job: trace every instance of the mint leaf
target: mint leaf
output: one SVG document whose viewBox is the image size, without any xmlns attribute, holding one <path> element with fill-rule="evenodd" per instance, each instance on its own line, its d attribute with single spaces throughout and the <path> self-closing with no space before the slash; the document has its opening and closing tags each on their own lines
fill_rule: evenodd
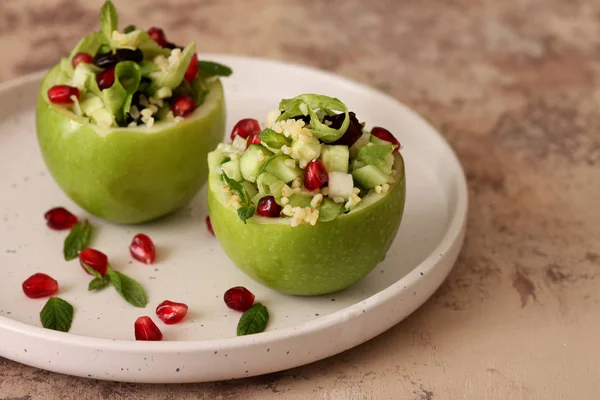
<svg viewBox="0 0 600 400">
<path fill-rule="evenodd" d="M 211 76 L 226 76 L 224 77 L 231 76 L 232 72 L 231 68 L 221 64 L 215 62 L 207 61 L 198 61 L 198 68 L 205 72 Z"/>
<path fill-rule="evenodd" d="M 256 303 L 251 308 L 244 312 L 239 321 L 237 327 L 237 336 L 241 336 L 263 332 L 265 329 L 269 318 L 269 314 L 265 306 L 260 303 Z"/>
<path fill-rule="evenodd" d="M 266 159 L 265 161 L 261 166 L 258 173 L 259 175 L 265 171 L 269 163 L 274 159 L 280 156 L 280 154 L 275 154 Z"/>
<path fill-rule="evenodd" d="M 250 218 L 255 214 L 255 210 L 253 207 L 249 206 L 241 206 L 237 211 L 239 217 L 246 225 L 246 220 Z"/>
<path fill-rule="evenodd" d="M 146 294 L 142 286 L 135 280 L 121 273 L 108 267 L 107 272 L 108 277 L 118 293 L 129 303 L 136 307 L 142 308 L 146 306 L 147 302 Z"/>
<path fill-rule="evenodd" d="M 271 129 L 265 128 L 259 135 L 261 142 L 267 146 L 274 149 L 280 149 L 283 145 L 290 146 L 291 144 L 291 139 L 286 137 L 282 134 L 278 133 Z"/>
<path fill-rule="evenodd" d="M 118 17 L 117 12 L 112 2 L 109 0 L 105 2 L 100 11 L 100 15 L 101 29 L 108 41 L 110 41 L 112 37 L 112 32 L 118 29 Z"/>
<path fill-rule="evenodd" d="M 95 278 L 89 283 L 88 287 L 88 291 L 98 290 L 103 288 L 107 286 L 110 282 L 108 276 L 103 276 Z"/>
<path fill-rule="evenodd" d="M 396 146 L 394 145 L 374 145 L 372 146 L 366 146 L 359 148 L 356 159 L 367 164 L 379 167 L 384 164 L 385 158 L 391 154 Z"/>
<path fill-rule="evenodd" d="M 134 25 L 129 25 L 124 28 L 123 33 L 126 34 L 130 33 L 136 30 L 136 26 Z"/>
<path fill-rule="evenodd" d="M 72 305 L 58 297 L 50 297 L 40 313 L 40 319 L 43 327 L 49 329 L 65 332 L 68 332 L 71 326 L 73 317 L 74 310 Z"/>
<path fill-rule="evenodd" d="M 69 261 L 78 257 L 79 252 L 85 248 L 88 247 L 93 229 L 91 224 L 86 220 L 79 222 L 72 227 L 70 232 L 64 242 L 63 252 L 65 260 Z"/>
<path fill-rule="evenodd" d="M 92 267 L 85 263 L 81 262 L 81 264 L 86 271 L 97 278 L 102 278 L 102 274 L 101 274 L 96 270 L 92 268 Z"/>
<path fill-rule="evenodd" d="M 238 182 L 230 178 L 223 172 L 221 175 L 222 175 L 222 179 L 240 198 L 242 206 L 243 205 L 249 205 L 250 201 L 249 197 L 243 186 Z"/>
</svg>

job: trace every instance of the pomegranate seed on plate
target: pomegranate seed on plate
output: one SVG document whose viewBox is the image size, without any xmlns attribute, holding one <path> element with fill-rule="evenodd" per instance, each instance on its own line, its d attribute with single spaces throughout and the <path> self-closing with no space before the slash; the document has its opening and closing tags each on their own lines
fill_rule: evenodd
<svg viewBox="0 0 600 400">
<path fill-rule="evenodd" d="M 186 71 L 184 77 L 185 81 L 189 82 L 193 82 L 197 75 L 198 71 L 198 62 L 197 55 L 198 54 L 194 53 Z"/>
<path fill-rule="evenodd" d="M 55 85 L 48 90 L 48 97 L 51 102 L 55 104 L 72 104 L 73 102 L 70 96 L 75 96 L 78 100 L 80 97 L 80 93 L 78 88 L 72 86 L 66 85 Z"/>
<path fill-rule="evenodd" d="M 108 88 L 109 88 L 113 85 L 115 78 L 115 74 L 114 67 L 113 67 L 100 72 L 96 75 L 96 80 L 100 89 L 102 90 Z"/>
<path fill-rule="evenodd" d="M 321 187 L 328 182 L 328 174 L 324 164 L 320 159 L 316 159 L 309 162 L 306 167 L 304 173 L 304 185 L 309 191 L 313 191 Z"/>
<path fill-rule="evenodd" d="M 188 309 L 187 305 L 183 303 L 174 302 L 167 300 L 165 300 L 157 306 L 156 311 L 157 316 L 166 324 L 175 324 L 179 322 L 184 318 L 187 313 Z"/>
<path fill-rule="evenodd" d="M 211 235 L 215 236 L 215 234 L 212 225 L 211 221 L 210 216 L 206 216 L 205 220 L 208 231 L 212 234 Z"/>
<path fill-rule="evenodd" d="M 392 143 L 392 144 L 397 146 L 394 150 L 393 152 L 395 153 L 399 151 L 400 145 L 399 141 L 396 139 L 390 131 L 384 128 L 380 127 L 373 127 L 371 131 L 371 134 L 376 137 L 382 140 Z"/>
<path fill-rule="evenodd" d="M 270 196 L 265 196 L 260 199 L 257 206 L 257 214 L 261 216 L 275 218 L 279 217 L 282 209 L 280 205 L 276 203 L 274 196 L 268 195 Z"/>
<path fill-rule="evenodd" d="M 172 111 L 175 116 L 179 116 L 183 117 L 193 112 L 195 108 L 195 101 L 192 97 L 184 95 L 176 95 L 173 100 Z"/>
<path fill-rule="evenodd" d="M 79 52 L 74 55 L 72 59 L 72 66 L 75 68 L 78 64 L 82 63 L 87 64 L 91 64 L 93 59 L 92 55 L 91 55 L 87 53 Z"/>
<path fill-rule="evenodd" d="M 56 207 L 46 212 L 44 216 L 46 220 L 47 226 L 55 230 L 63 230 L 72 228 L 78 221 L 78 218 L 63 207 Z"/>
<path fill-rule="evenodd" d="M 147 32 L 152 39 L 158 44 L 162 47 L 165 47 L 167 43 L 166 38 L 166 36 L 164 32 L 161 28 L 155 27 L 151 27 Z"/>
<path fill-rule="evenodd" d="M 259 122 L 255 119 L 248 118 L 239 120 L 233 128 L 230 137 L 232 141 L 237 135 L 245 139 L 249 137 L 253 133 L 260 133 L 261 130 Z"/>
<path fill-rule="evenodd" d="M 147 264 L 151 264 L 155 261 L 156 257 L 156 251 L 155 246 L 153 242 L 147 235 L 143 234 L 137 234 L 133 239 L 129 247 L 130 253 L 133 258 L 139 261 Z"/>
<path fill-rule="evenodd" d="M 243 312 L 251 308 L 254 303 L 255 297 L 249 290 L 244 287 L 238 286 L 239 287 L 234 287 L 226 291 L 224 295 L 224 300 L 226 304 L 229 308 L 234 310 Z"/>
<path fill-rule="evenodd" d="M 158 341 L 162 340 L 162 333 L 150 317 L 146 316 L 142 316 L 135 321 L 134 326 L 135 336 L 136 340 L 151 341 Z"/>
<path fill-rule="evenodd" d="M 50 296 L 54 294 L 58 291 L 58 282 L 54 279 L 46 274 L 40 273 L 36 273 L 28 278 L 23 282 L 22 287 L 23 291 L 27 297 L 32 298 L 37 298 L 46 297 Z"/>
<path fill-rule="evenodd" d="M 82 267 L 85 271 L 89 273 L 82 264 L 85 264 L 95 270 L 104 276 L 106 274 L 108 265 L 108 257 L 103 253 L 99 251 L 92 248 L 85 248 L 79 253 L 79 257 L 80 263 Z"/>
<path fill-rule="evenodd" d="M 251 133 L 247 139 L 247 148 L 252 144 L 261 144 L 261 141 L 259 137 L 260 131 Z"/>
</svg>

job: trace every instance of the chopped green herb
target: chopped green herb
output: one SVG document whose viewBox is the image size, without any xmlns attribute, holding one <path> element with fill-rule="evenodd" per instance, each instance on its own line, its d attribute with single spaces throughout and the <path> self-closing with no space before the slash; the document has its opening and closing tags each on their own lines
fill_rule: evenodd
<svg viewBox="0 0 600 400">
<path fill-rule="evenodd" d="M 142 308 L 147 305 L 147 297 L 144 289 L 138 282 L 124 274 L 109 268 L 107 270 L 107 274 L 112 284 L 120 295 L 129 303 L 136 307 Z"/>
<path fill-rule="evenodd" d="M 63 250 L 65 260 L 68 261 L 77 258 L 80 251 L 87 247 L 90 241 L 93 229 L 91 224 L 86 219 L 74 225 L 65 240 Z"/>
<path fill-rule="evenodd" d="M 40 313 L 40 319 L 43 327 L 49 329 L 65 332 L 68 332 L 72 323 L 74 311 L 73 306 L 69 303 L 57 297 L 50 297 Z"/>
<path fill-rule="evenodd" d="M 269 314 L 265 306 L 260 303 L 256 303 L 249 309 L 242 314 L 237 326 L 237 336 L 241 336 L 259 333 L 263 332 L 265 329 L 269 319 Z"/>
</svg>

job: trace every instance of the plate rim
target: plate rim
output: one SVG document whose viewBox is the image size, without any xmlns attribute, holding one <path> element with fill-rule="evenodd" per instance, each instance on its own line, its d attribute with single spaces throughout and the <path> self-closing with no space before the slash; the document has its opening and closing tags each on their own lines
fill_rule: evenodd
<svg viewBox="0 0 600 400">
<path fill-rule="evenodd" d="M 424 275 L 437 266 L 439 259 L 455 246 L 456 242 L 464 239 L 468 209 L 468 187 L 465 172 L 455 151 L 443 135 L 425 118 L 393 96 L 381 90 L 342 75 L 308 65 L 269 58 L 237 55 L 229 53 L 203 53 L 203 57 L 251 62 L 267 63 L 275 66 L 299 68 L 331 78 L 364 91 L 374 93 L 401 108 L 413 118 L 418 120 L 434 133 L 435 140 L 439 142 L 451 161 L 456 172 L 455 183 L 457 190 L 455 195 L 456 205 L 455 213 L 451 214 L 447 229 L 437 245 L 421 263 L 417 265 L 403 277 L 384 289 L 361 301 L 327 315 L 292 326 L 247 336 L 197 340 L 149 342 L 126 339 L 114 339 L 86 336 L 65 332 L 58 332 L 11 319 L 0 315 L 0 330 L 7 330 L 32 338 L 84 348 L 101 348 L 112 351 L 125 352 L 129 354 L 156 353 L 170 353 L 176 351 L 196 351 L 230 349 L 269 343 L 302 335 L 307 332 L 317 332 L 331 327 L 342 321 L 357 317 L 394 297 L 401 292 L 409 289 Z M 37 81 L 41 81 L 48 71 L 44 70 L 16 77 L 0 84 L 0 93 Z"/>
</svg>

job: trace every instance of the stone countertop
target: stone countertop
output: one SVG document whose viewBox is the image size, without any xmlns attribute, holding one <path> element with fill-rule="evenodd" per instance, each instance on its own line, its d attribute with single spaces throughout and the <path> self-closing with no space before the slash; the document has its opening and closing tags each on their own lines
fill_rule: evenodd
<svg viewBox="0 0 600 400">
<path fill-rule="evenodd" d="M 378 88 L 408 104 L 439 128 L 454 148 L 469 175 L 470 209 L 466 244 L 457 264 L 439 291 L 417 312 L 384 334 L 352 350 L 317 363 L 271 375 L 229 382 L 177 385 L 136 385 L 87 380 L 47 372 L 0 359 L 0 399 L 240 399 L 515 399 L 588 399 L 600 397 L 600 360 L 598 307 L 600 292 L 600 135 L 600 2 L 589 0 L 512 0 L 501 2 L 478 0 L 337 1 L 303 0 L 190 1 L 116 0 L 123 21 L 136 21 L 140 26 L 161 25 L 175 42 L 196 36 L 200 52 L 218 52 L 262 56 L 311 65 L 337 73 Z M 101 0 L 1 0 L 0 5 L 0 82 L 49 66 L 74 45 L 74 39 L 96 26 Z"/>
</svg>

